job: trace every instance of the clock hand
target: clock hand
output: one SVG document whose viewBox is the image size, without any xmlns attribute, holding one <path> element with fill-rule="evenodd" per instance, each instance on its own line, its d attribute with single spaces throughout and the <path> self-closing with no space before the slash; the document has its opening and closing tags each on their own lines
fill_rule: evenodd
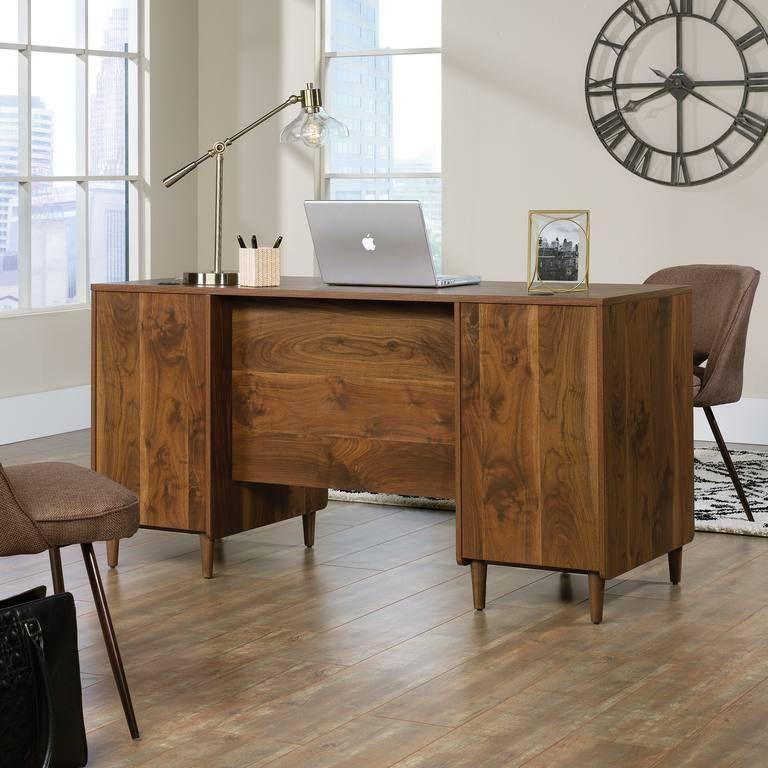
<svg viewBox="0 0 768 768">
<path fill-rule="evenodd" d="M 734 115 L 730 112 L 704 96 L 687 87 L 683 88 L 691 95 L 705 103 L 722 112 L 737 122 L 741 121 L 741 116 Z"/>
<path fill-rule="evenodd" d="M 649 69 L 656 75 L 662 79 L 666 81 L 670 81 L 670 77 L 663 72 L 657 69 L 650 67 Z"/>
<path fill-rule="evenodd" d="M 624 112 L 636 112 L 640 106 L 647 102 L 655 99 L 669 92 L 669 87 L 665 86 L 659 90 L 641 99 L 628 101 L 621 110 Z"/>
</svg>

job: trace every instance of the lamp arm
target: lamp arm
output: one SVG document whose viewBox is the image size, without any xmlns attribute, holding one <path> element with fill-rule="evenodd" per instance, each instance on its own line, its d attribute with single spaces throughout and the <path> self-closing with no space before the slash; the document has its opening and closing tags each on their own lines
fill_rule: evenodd
<svg viewBox="0 0 768 768">
<path fill-rule="evenodd" d="M 163 185 L 168 188 L 172 186 L 208 159 L 223 153 L 227 147 L 259 125 L 265 122 L 289 106 L 301 102 L 302 98 L 296 95 L 291 95 L 286 101 L 262 116 L 224 141 L 218 142 L 205 153 L 195 160 L 187 164 L 163 179 Z"/>
</svg>

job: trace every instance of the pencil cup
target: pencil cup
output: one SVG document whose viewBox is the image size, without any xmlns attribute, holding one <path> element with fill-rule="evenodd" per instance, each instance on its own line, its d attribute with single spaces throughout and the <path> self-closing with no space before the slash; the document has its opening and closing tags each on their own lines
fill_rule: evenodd
<svg viewBox="0 0 768 768">
<path fill-rule="evenodd" d="M 244 287 L 267 287 L 280 285 L 280 249 L 265 247 L 258 248 L 239 248 L 239 286 Z"/>
</svg>

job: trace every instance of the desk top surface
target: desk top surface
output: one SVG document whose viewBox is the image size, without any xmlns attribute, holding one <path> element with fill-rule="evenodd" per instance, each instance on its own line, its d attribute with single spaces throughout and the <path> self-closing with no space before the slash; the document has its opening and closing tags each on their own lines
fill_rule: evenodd
<svg viewBox="0 0 768 768">
<path fill-rule="evenodd" d="M 426 288 L 327 285 L 317 277 L 281 277 L 281 286 L 264 288 L 188 286 L 177 284 L 165 284 L 172 278 L 92 285 L 92 291 L 170 293 L 184 293 L 246 298 L 282 298 L 426 302 L 548 304 L 596 306 L 691 292 L 691 287 L 635 284 L 594 284 L 586 291 L 548 295 L 528 295 L 525 283 L 484 281 L 478 285 L 436 289 Z"/>
</svg>

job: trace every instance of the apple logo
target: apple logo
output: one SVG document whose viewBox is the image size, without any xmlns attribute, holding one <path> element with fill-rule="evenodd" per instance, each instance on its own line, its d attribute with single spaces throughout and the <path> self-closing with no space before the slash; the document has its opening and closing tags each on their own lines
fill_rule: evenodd
<svg viewBox="0 0 768 768">
<path fill-rule="evenodd" d="M 368 233 L 361 241 L 363 246 L 366 251 L 375 251 L 376 245 L 373 237 Z"/>
</svg>

